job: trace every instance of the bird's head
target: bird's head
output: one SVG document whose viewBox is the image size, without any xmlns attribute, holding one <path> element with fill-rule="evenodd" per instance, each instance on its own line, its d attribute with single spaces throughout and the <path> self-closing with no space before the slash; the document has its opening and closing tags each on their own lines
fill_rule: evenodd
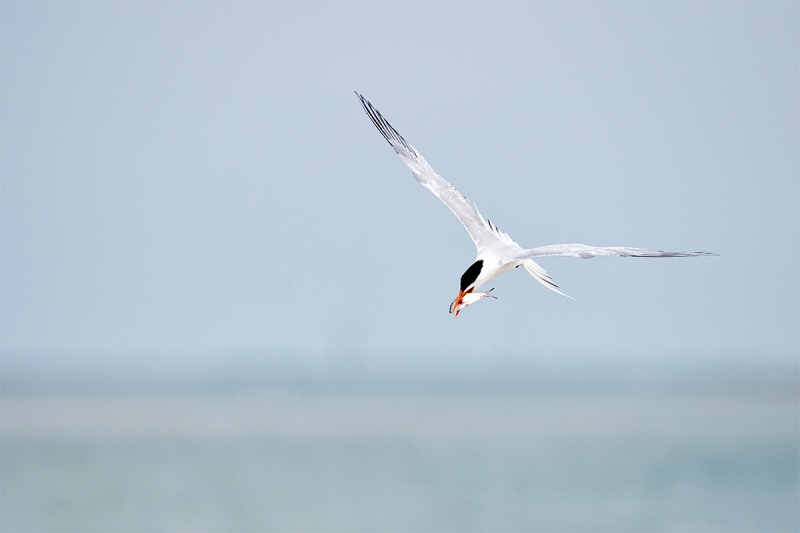
<svg viewBox="0 0 800 533">
<path fill-rule="evenodd" d="M 461 277 L 459 294 L 450 306 L 450 314 L 455 314 L 456 317 L 460 311 L 459 305 L 466 294 L 473 292 L 477 286 L 477 280 L 483 268 L 484 261 L 480 259 L 472 264 L 464 273 Z"/>
</svg>

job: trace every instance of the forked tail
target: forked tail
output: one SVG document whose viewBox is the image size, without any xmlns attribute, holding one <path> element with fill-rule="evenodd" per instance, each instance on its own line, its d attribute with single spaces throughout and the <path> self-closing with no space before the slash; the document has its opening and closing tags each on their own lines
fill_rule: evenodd
<svg viewBox="0 0 800 533">
<path fill-rule="evenodd" d="M 545 269 L 531 259 L 526 259 L 522 264 L 527 272 L 540 283 L 549 289 L 561 295 L 574 300 L 574 298 L 561 292 L 558 286 L 547 273 Z"/>
</svg>

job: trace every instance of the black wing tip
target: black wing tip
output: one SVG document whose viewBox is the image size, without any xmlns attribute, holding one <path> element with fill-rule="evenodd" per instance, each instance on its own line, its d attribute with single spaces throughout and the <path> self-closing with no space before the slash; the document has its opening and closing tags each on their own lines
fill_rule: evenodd
<svg viewBox="0 0 800 533">
<path fill-rule="evenodd" d="M 362 95 L 356 91 L 354 91 L 355 94 L 358 98 L 363 108 L 369 113 L 369 108 L 373 107 L 372 106 L 370 102 Z"/>
<path fill-rule="evenodd" d="M 688 257 L 705 256 L 719 256 L 720 254 L 713 252 L 699 251 L 696 251 L 692 252 L 684 252 Z"/>
<path fill-rule="evenodd" d="M 404 157 L 411 157 L 415 159 L 419 158 L 416 152 L 407 142 L 369 101 L 356 91 L 354 91 L 360 100 L 362 106 L 365 111 L 375 126 L 395 151 L 395 152 Z"/>
<path fill-rule="evenodd" d="M 694 257 L 715 256 L 719 256 L 720 254 L 713 252 L 698 251 L 688 252 L 668 252 L 660 251 L 657 253 L 662 255 L 641 253 L 637 254 L 631 254 L 630 257 L 641 258 L 652 258 L 675 257 Z"/>
<path fill-rule="evenodd" d="M 374 122 L 375 122 L 374 114 L 377 113 L 379 117 L 380 114 L 369 101 L 362 95 L 356 91 L 354 91 L 360 102 L 363 108 Z"/>
</svg>

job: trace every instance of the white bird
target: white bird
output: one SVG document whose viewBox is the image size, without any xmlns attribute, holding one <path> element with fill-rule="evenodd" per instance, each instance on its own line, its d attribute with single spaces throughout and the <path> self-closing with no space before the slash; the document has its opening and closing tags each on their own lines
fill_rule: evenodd
<svg viewBox="0 0 800 533">
<path fill-rule="evenodd" d="M 628 247 L 597 247 L 580 244 L 557 244 L 528 249 L 523 248 L 488 220 L 483 218 L 474 205 L 448 182 L 436 173 L 426 160 L 399 134 L 369 101 L 356 92 L 362 106 L 376 127 L 412 172 L 416 180 L 430 191 L 451 210 L 463 225 L 477 248 L 477 259 L 461 276 L 459 293 L 450 307 L 450 314 L 456 313 L 464 307 L 460 305 L 465 296 L 500 275 L 521 265 L 535 279 L 547 288 L 565 296 L 547 273 L 533 258 L 548 256 L 569 256 L 588 259 L 598 256 L 645 257 L 683 257 L 719 255 L 711 252 L 669 252 Z"/>
</svg>

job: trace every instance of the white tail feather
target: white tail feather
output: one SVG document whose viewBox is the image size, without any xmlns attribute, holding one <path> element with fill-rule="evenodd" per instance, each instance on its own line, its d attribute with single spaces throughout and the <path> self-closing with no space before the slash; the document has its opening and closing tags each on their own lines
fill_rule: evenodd
<svg viewBox="0 0 800 533">
<path fill-rule="evenodd" d="M 553 291 L 566 297 L 574 300 L 574 298 L 560 291 L 558 285 L 555 284 L 552 279 L 547 273 L 545 269 L 531 259 L 527 259 L 522 263 L 525 269 L 530 275 L 544 286 Z"/>
</svg>

